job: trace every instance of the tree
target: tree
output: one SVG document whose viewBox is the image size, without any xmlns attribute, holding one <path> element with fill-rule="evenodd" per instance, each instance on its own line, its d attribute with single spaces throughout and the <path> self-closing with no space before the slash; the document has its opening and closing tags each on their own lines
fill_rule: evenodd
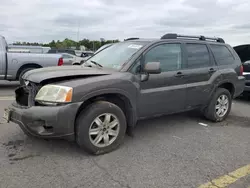
<svg viewBox="0 0 250 188">
<path fill-rule="evenodd" d="M 88 49 L 86 50 L 92 50 L 94 51 L 101 47 L 101 46 L 106 44 L 111 43 L 119 42 L 119 40 L 105 40 L 102 37 L 100 41 L 96 40 L 91 41 L 91 40 L 84 38 L 78 42 L 75 41 L 67 38 L 66 37 L 63 41 L 57 40 L 55 43 L 55 40 L 53 40 L 50 42 L 46 44 L 45 42 L 44 44 L 40 43 L 40 44 L 36 42 L 17 42 L 19 41 L 12 43 L 15 45 L 21 45 L 44 46 L 54 48 L 65 48 L 76 47 L 78 50 L 82 44 L 84 46 Z"/>
<path fill-rule="evenodd" d="M 56 44 L 54 40 L 53 40 L 48 44 L 51 48 L 55 48 L 56 46 Z"/>
</svg>

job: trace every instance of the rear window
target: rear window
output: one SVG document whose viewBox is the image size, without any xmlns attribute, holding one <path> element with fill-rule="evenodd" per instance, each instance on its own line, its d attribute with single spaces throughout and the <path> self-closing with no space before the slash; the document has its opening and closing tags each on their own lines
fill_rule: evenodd
<svg viewBox="0 0 250 188">
<path fill-rule="evenodd" d="M 188 68 L 197 68 L 206 67 L 210 65 L 209 53 L 206 45 L 204 44 L 186 44 L 188 63 Z"/>
<path fill-rule="evenodd" d="M 63 54 L 62 57 L 65 58 L 74 58 L 72 56 L 65 54 Z"/>
<path fill-rule="evenodd" d="M 234 58 L 232 54 L 226 46 L 218 45 L 210 45 L 216 61 L 218 65 L 224 65 L 233 64 L 234 62 Z"/>
<path fill-rule="evenodd" d="M 49 53 L 56 53 L 57 52 L 56 49 L 52 49 L 47 52 Z"/>
</svg>

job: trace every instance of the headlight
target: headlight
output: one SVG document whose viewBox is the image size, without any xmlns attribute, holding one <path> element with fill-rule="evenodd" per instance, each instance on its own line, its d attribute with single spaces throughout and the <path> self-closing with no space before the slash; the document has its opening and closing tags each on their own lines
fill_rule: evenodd
<svg viewBox="0 0 250 188">
<path fill-rule="evenodd" d="M 44 103 L 44 104 L 63 103 L 71 102 L 72 100 L 73 88 L 64 86 L 54 85 L 45 85 L 39 90 L 35 98 L 36 101 Z"/>
</svg>

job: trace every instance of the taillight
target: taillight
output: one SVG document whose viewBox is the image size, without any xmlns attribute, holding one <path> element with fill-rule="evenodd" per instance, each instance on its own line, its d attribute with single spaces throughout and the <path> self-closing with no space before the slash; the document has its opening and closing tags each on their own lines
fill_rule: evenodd
<svg viewBox="0 0 250 188">
<path fill-rule="evenodd" d="M 243 70 L 244 71 L 243 65 L 241 65 L 240 68 L 240 76 L 244 75 L 243 74 Z"/>
<path fill-rule="evenodd" d="M 63 58 L 61 58 L 63 57 L 59 58 L 58 62 L 58 66 L 62 66 L 63 64 Z"/>
</svg>

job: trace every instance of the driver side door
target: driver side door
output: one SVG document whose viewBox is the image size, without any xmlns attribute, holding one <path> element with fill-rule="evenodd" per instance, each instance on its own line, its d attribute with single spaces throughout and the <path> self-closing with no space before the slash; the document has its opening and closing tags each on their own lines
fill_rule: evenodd
<svg viewBox="0 0 250 188">
<path fill-rule="evenodd" d="M 163 43 L 155 45 L 145 52 L 142 59 L 142 66 L 149 62 L 160 62 L 161 72 L 160 74 L 150 74 L 148 80 L 140 83 L 140 94 L 138 104 L 138 109 L 137 109 L 139 117 L 142 118 L 151 116 L 155 116 L 177 112 L 183 110 L 185 105 L 186 95 L 186 85 L 185 78 L 182 74 L 183 64 L 183 55 L 182 48 L 183 48 L 181 43 Z"/>
</svg>

